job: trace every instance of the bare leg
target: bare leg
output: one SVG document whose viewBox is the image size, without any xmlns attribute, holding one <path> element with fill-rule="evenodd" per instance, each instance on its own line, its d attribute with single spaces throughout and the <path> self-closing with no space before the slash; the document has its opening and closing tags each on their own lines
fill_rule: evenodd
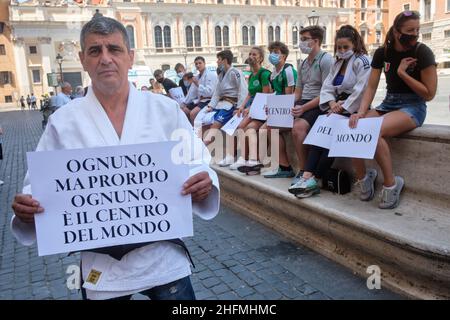
<svg viewBox="0 0 450 320">
<path fill-rule="evenodd" d="M 258 129 L 262 126 L 263 123 L 261 121 L 253 120 L 247 125 L 246 130 L 246 134 L 248 129 L 249 130 L 250 130 L 248 137 L 248 159 L 251 160 L 258 160 L 258 138 L 257 133 Z"/>
<path fill-rule="evenodd" d="M 384 181 L 384 186 L 389 187 L 395 185 L 395 178 L 393 170 L 391 154 L 389 146 L 385 138 L 390 137 L 394 137 L 416 128 L 416 124 L 407 113 L 399 111 L 394 111 L 385 115 L 381 129 L 380 136 L 375 154 L 375 158 L 383 173 Z"/>
<path fill-rule="evenodd" d="M 292 132 L 295 149 L 299 162 L 299 170 L 303 170 L 305 166 L 307 158 L 307 153 L 308 149 L 303 143 L 310 129 L 309 123 L 305 119 L 300 118 L 295 120 L 294 125 Z"/>
<path fill-rule="evenodd" d="M 193 124 L 194 124 L 195 117 L 197 116 L 201 109 L 198 107 L 194 107 L 196 108 L 193 108 L 190 112 L 189 117 L 192 125 Z"/>
</svg>

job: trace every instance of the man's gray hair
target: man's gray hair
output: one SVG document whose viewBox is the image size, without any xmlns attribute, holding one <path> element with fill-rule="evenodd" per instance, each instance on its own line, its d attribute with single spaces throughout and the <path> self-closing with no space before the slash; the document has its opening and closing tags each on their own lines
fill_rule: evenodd
<svg viewBox="0 0 450 320">
<path fill-rule="evenodd" d="M 130 50 L 130 43 L 128 35 L 126 30 L 124 26 L 118 21 L 114 19 L 107 17 L 102 16 L 100 17 L 96 17 L 92 19 L 84 25 L 81 32 L 80 37 L 81 50 L 84 51 L 85 47 L 85 38 L 90 34 L 109 35 L 119 31 L 122 35 L 126 46 L 128 51 Z"/>
<path fill-rule="evenodd" d="M 64 82 L 61 84 L 61 88 L 71 87 L 71 84 L 68 82 Z"/>
</svg>

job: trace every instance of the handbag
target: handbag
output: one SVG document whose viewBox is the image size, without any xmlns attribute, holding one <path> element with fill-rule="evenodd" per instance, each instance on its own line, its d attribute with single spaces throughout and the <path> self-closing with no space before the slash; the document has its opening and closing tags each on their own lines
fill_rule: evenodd
<svg viewBox="0 0 450 320">
<path fill-rule="evenodd" d="M 351 180 L 349 175 L 346 171 L 338 169 L 330 168 L 327 173 L 323 180 L 323 188 L 332 192 L 337 193 L 342 195 L 351 192 Z"/>
</svg>

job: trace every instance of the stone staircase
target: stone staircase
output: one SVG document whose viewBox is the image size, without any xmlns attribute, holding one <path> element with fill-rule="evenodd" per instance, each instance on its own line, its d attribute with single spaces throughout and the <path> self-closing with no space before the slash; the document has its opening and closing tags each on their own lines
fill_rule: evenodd
<svg viewBox="0 0 450 320">
<path fill-rule="evenodd" d="M 382 285 L 411 298 L 428 299 L 450 299 L 450 127 L 427 125 L 401 137 L 391 140 L 395 173 L 404 177 L 406 183 L 399 207 L 392 210 L 378 210 L 378 198 L 368 203 L 359 201 L 357 189 L 346 195 L 339 195 L 323 190 L 320 195 L 305 199 L 297 199 L 287 191 L 291 179 L 266 179 L 261 176 L 246 176 L 231 170 L 214 166 L 220 178 L 222 203 L 269 226 L 293 240 L 310 248 L 347 267 L 364 277 L 368 278 L 367 268 L 372 265 L 379 266 L 382 274 Z M 349 159 L 337 159 L 335 166 L 351 170 Z M 295 159 L 292 141 L 288 141 L 290 159 Z M 382 187 L 378 183 L 377 192 Z"/>
</svg>

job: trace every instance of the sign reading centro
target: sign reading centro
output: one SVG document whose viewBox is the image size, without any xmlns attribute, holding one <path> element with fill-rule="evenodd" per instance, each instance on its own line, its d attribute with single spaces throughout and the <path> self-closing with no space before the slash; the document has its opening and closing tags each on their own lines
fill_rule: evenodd
<svg viewBox="0 0 450 320">
<path fill-rule="evenodd" d="M 45 211 L 35 216 L 38 250 L 39 256 L 126 244 L 181 238 L 193 235 L 191 196 L 181 196 L 182 185 L 189 177 L 188 165 L 174 165 L 171 159 L 171 152 L 176 142 L 161 142 L 157 143 L 56 151 L 32 152 L 27 154 L 31 186 L 34 198 L 38 200 Z M 52 170 L 43 170 L 50 165 Z"/>
</svg>

